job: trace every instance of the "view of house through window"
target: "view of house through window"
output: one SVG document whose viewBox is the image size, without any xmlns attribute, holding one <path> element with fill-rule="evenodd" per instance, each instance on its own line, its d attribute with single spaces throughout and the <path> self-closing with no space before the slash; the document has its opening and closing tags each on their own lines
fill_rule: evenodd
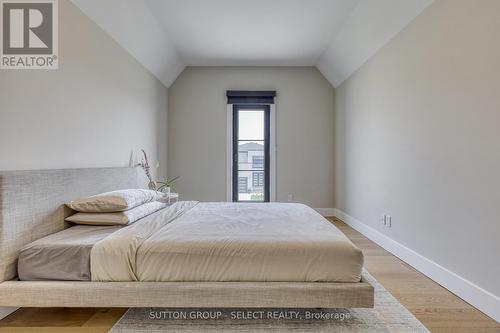
<svg viewBox="0 0 500 333">
<path fill-rule="evenodd" d="M 233 191 L 238 190 L 233 195 L 233 201 L 269 201 L 268 189 L 266 185 L 266 178 L 268 171 L 266 158 L 268 141 L 269 125 L 269 110 L 268 106 L 239 106 L 235 105 L 233 115 L 233 124 L 235 137 L 233 143 L 233 164 L 234 168 L 233 181 Z"/>
</svg>

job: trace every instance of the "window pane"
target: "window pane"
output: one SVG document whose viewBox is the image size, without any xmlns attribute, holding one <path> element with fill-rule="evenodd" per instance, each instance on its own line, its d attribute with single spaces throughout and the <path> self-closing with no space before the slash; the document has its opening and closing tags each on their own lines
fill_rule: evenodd
<svg viewBox="0 0 500 333">
<path fill-rule="evenodd" d="M 248 179 L 247 177 L 243 175 L 238 177 L 238 192 L 241 193 L 247 193 L 248 191 Z"/>
<path fill-rule="evenodd" d="M 258 171 L 260 172 L 252 172 L 252 184 L 253 188 L 257 188 L 265 186 L 264 185 L 264 172 L 262 171 Z"/>
<path fill-rule="evenodd" d="M 257 141 L 238 141 L 238 170 L 264 170 L 264 141 L 259 142 Z"/>
<path fill-rule="evenodd" d="M 263 169 L 264 167 L 264 156 L 252 156 L 252 169 Z"/>
<path fill-rule="evenodd" d="M 264 181 L 264 172 L 240 171 L 238 173 L 238 201 L 264 201 L 264 186 L 254 186 L 253 182 L 254 180 L 254 173 L 262 174 L 262 185 Z M 260 176 L 256 176 L 256 180 Z"/>
<path fill-rule="evenodd" d="M 238 112 L 238 140 L 264 140 L 264 111 L 260 110 L 246 110 Z"/>
<path fill-rule="evenodd" d="M 238 161 L 241 163 L 248 163 L 248 151 L 240 151 L 238 154 Z"/>
</svg>

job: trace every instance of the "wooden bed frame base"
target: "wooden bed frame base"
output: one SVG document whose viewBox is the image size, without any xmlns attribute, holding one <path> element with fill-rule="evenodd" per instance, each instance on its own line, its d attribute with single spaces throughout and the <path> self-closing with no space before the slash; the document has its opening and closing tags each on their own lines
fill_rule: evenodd
<svg viewBox="0 0 500 333">
<path fill-rule="evenodd" d="M 19 307 L 203 307 L 236 308 L 243 307 L 262 308 L 266 307 L 285 308 L 366 308 L 373 307 L 374 297 L 374 288 L 364 279 L 358 283 L 287 282 L 90 282 L 56 281 L 6 281 L 0 284 L 0 306 Z"/>
</svg>

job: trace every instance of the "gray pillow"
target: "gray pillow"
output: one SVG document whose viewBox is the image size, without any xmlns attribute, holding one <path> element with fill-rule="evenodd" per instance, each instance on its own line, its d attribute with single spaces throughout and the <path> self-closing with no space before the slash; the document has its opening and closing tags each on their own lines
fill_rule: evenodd
<svg viewBox="0 0 500 333">
<path fill-rule="evenodd" d="M 154 201 L 139 206 L 126 211 L 121 212 L 99 213 L 89 213 L 79 212 L 65 219 L 67 221 L 78 224 L 93 225 L 125 225 L 133 223 L 140 219 L 168 206 L 166 203 Z"/>
<path fill-rule="evenodd" d="M 151 190 L 141 189 L 128 189 L 122 190 L 108 192 L 93 196 L 74 200 L 66 204 L 70 208 L 80 212 L 93 213 L 116 212 L 125 211 L 136 207 L 146 203 L 158 200 L 163 197 L 163 193 Z"/>
</svg>

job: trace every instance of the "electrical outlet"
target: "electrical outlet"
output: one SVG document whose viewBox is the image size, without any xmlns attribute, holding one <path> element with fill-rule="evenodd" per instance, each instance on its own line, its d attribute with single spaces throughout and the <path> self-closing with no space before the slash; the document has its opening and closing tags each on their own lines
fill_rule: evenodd
<svg viewBox="0 0 500 333">
<path fill-rule="evenodd" d="M 293 200 L 293 195 L 292 194 L 288 194 L 288 199 L 287 197 L 288 202 L 292 202 Z"/>
<path fill-rule="evenodd" d="M 383 225 L 389 228 L 393 227 L 392 226 L 392 216 L 387 214 L 382 214 L 381 217 L 381 221 Z"/>
</svg>

